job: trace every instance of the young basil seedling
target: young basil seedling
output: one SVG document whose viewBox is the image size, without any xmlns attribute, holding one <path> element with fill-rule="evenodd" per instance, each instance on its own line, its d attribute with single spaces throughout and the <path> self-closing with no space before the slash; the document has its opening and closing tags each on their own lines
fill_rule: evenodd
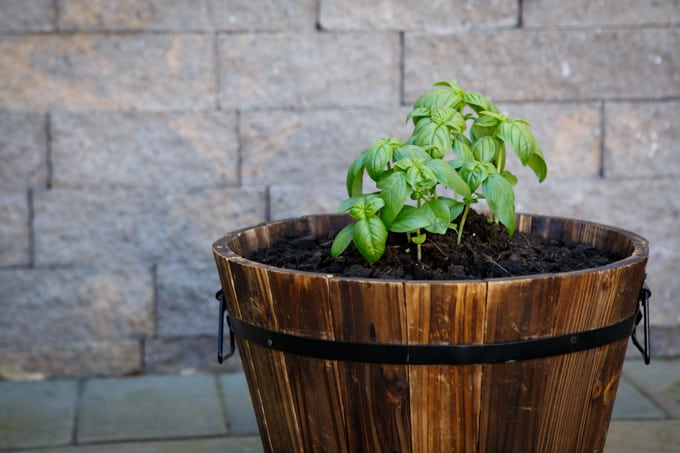
<svg viewBox="0 0 680 453">
<path fill-rule="evenodd" d="M 429 234 L 446 234 L 450 229 L 457 233 L 457 243 L 461 243 L 464 227 L 471 205 L 485 198 L 493 217 L 493 221 L 503 224 L 511 236 L 515 232 L 515 204 L 513 186 L 517 184 L 517 177 L 506 169 L 506 146 L 512 150 L 524 166 L 531 167 L 541 183 L 547 176 L 547 166 L 542 152 L 530 130 L 528 122 L 501 114 L 495 104 L 482 94 L 475 92 L 466 92 L 454 82 L 442 81 L 418 98 L 406 119 L 414 124 L 412 135 L 404 142 L 394 137 L 384 137 L 360 153 L 348 170 L 346 182 L 349 198 L 341 203 L 339 212 L 348 212 L 357 221 L 348 225 L 337 234 L 331 249 L 332 257 L 338 257 L 353 242 L 366 261 L 373 264 L 383 255 L 389 233 L 406 233 L 409 242 L 416 244 L 418 261 L 422 259 L 422 245 Z M 366 173 L 374 181 L 377 191 L 363 194 L 363 178 Z M 444 187 L 453 196 L 445 196 Z"/>
</svg>

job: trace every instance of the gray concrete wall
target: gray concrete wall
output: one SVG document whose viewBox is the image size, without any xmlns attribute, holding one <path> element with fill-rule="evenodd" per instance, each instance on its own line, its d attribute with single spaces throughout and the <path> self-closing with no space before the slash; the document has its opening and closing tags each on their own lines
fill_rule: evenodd
<svg viewBox="0 0 680 453">
<path fill-rule="evenodd" d="M 464 88 L 488 93 L 507 113 L 531 120 L 550 164 L 550 177 L 540 188 L 528 173 L 517 189 L 518 210 L 584 218 L 613 224 L 639 232 L 651 240 L 650 281 L 653 291 L 654 354 L 666 356 L 680 355 L 680 241 L 678 236 L 680 156 L 680 6 L 678 1 L 445 0 L 429 2 L 336 0 L 0 0 L 0 377 L 161 373 L 214 367 L 217 308 L 211 294 L 219 287 L 209 245 L 226 231 L 271 219 L 334 210 L 344 195 L 344 171 L 356 154 L 374 139 L 387 134 L 406 137 L 405 115 L 418 94 L 440 79 L 458 80 Z"/>
</svg>

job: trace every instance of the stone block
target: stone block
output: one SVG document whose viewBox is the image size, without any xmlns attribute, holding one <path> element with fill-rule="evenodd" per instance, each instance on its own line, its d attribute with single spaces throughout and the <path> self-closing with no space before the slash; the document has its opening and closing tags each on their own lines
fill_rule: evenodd
<svg viewBox="0 0 680 453">
<path fill-rule="evenodd" d="M 667 102 L 606 102 L 605 107 L 605 155 L 604 170 L 607 177 L 647 177 L 680 175 L 680 131 L 677 127 L 677 119 L 680 115 L 680 102 L 675 101 Z"/>
<path fill-rule="evenodd" d="M 282 219 L 306 215 L 329 213 L 336 213 L 341 201 L 347 198 L 347 194 L 344 183 L 338 182 L 331 184 L 324 184 L 321 190 L 318 185 L 291 184 L 273 185 L 270 189 L 270 211 L 272 219 Z"/>
<path fill-rule="evenodd" d="M 522 4 L 522 25 L 526 27 L 547 27 L 558 26 L 581 27 L 591 27 L 603 25 L 667 25 L 677 24 L 680 20 L 680 7 L 676 1 L 639 0 L 601 0 L 597 1 L 579 0 L 566 2 L 561 0 L 525 0 Z"/>
<path fill-rule="evenodd" d="M 647 421 L 633 420 L 612 421 L 609 429 L 605 446 L 604 453 L 674 453 L 680 443 L 680 420 Z"/>
<path fill-rule="evenodd" d="M 142 360 L 139 340 L 95 341 L 89 341 L 73 343 L 64 343 L 56 339 L 45 336 L 37 337 L 41 342 L 33 347 L 24 349 L 18 348 L 0 348 L 0 374 L 16 377 L 20 379 L 30 378 L 71 377 L 83 377 L 101 375 L 124 375 L 140 373 Z"/>
<path fill-rule="evenodd" d="M 214 296 L 215 292 L 220 288 L 219 277 L 215 266 L 208 266 L 199 268 L 174 265 L 160 265 L 157 270 L 157 315 L 158 335 L 168 337 L 174 336 L 215 335 L 218 323 L 218 304 Z"/>
<path fill-rule="evenodd" d="M 660 419 L 665 418 L 665 414 L 651 401 L 642 394 L 639 390 L 622 378 L 619 383 L 613 408 L 612 419 Z"/>
<path fill-rule="evenodd" d="M 215 95 L 214 36 L 194 34 L 144 34 L 102 35 L 73 34 L 69 35 L 24 35 L 4 36 L 0 38 L 0 61 L 9 62 L 3 71 L 3 88 L 0 92 L 0 107 L 10 109 L 56 110 L 144 110 L 148 111 L 171 110 L 199 110 L 215 108 Z"/>
<path fill-rule="evenodd" d="M 171 374 L 184 373 L 193 373 L 197 371 L 206 371 L 225 372 L 242 370 L 242 364 L 237 351 L 236 355 L 221 364 L 217 360 L 217 347 L 218 311 L 217 306 L 214 311 L 213 324 L 213 334 L 208 336 L 188 337 L 190 336 L 167 338 L 150 338 L 145 341 L 145 353 L 144 357 L 145 371 L 149 373 Z M 225 353 L 229 350 L 229 338 L 225 332 L 224 349 Z"/>
<path fill-rule="evenodd" d="M 36 447 L 51 447 L 57 445 L 67 445 L 71 440 L 76 414 L 77 382 L 72 380 L 56 380 L 48 382 L 0 382 L 0 449 Z"/>
<path fill-rule="evenodd" d="M 205 375 L 194 376 L 147 376 L 124 379 L 93 379 L 85 382 L 80 400 L 77 434 L 77 443 L 210 436 L 226 435 L 225 423 L 217 392 L 215 377 Z"/>
<path fill-rule="evenodd" d="M 153 283 L 150 269 L 127 267 L 114 270 L 98 270 L 93 267 L 73 268 L 5 270 L 0 271 L 0 298 L 3 302 L 0 308 L 0 348 L 17 347 L 28 347 L 41 340 L 57 339 L 61 342 L 75 342 L 81 340 L 116 339 L 153 334 Z"/>
<path fill-rule="evenodd" d="M 654 360 L 647 366 L 641 361 L 632 361 L 628 360 L 625 364 L 623 371 L 625 377 L 634 385 L 639 388 L 644 390 L 647 395 L 672 418 L 680 418 L 680 361 L 676 360 Z"/>
<path fill-rule="evenodd" d="M 47 183 L 47 152 L 46 119 L 44 114 L 17 112 L 0 112 L 0 163 L 0 189 L 23 189 L 33 187 L 45 187 Z"/>
<path fill-rule="evenodd" d="M 245 436 L 258 434 L 258 427 L 244 372 L 234 373 L 222 374 L 219 378 L 221 393 L 225 409 L 229 434 L 232 436 Z"/>
<path fill-rule="evenodd" d="M 525 119 L 531 123 L 531 130 L 544 153 L 548 166 L 548 184 L 556 178 L 596 176 L 600 174 L 602 137 L 602 119 L 600 103 L 511 103 L 499 105 L 499 109 L 510 117 Z M 508 157 L 508 168 L 518 176 L 520 181 L 536 178 L 530 169 L 522 167 L 515 155 Z"/>
<path fill-rule="evenodd" d="M 652 346 L 651 353 L 653 358 L 675 358 L 680 357 L 680 345 L 678 341 L 680 337 L 680 325 L 673 326 L 653 325 L 651 328 L 651 336 L 650 341 Z M 639 357 L 639 355 L 634 355 L 635 357 Z"/>
<path fill-rule="evenodd" d="M 220 100 L 221 106 L 226 109 L 262 109 L 274 107 L 294 108 L 328 106 L 338 107 L 370 105 L 385 106 L 397 106 L 399 102 L 400 84 L 400 41 L 398 33 L 381 33 L 359 32 L 350 34 L 311 33 L 260 34 L 219 35 Z"/>
<path fill-rule="evenodd" d="M 343 192 L 347 169 L 362 150 L 371 146 L 375 140 L 385 136 L 394 136 L 403 140 L 407 139 L 413 127 L 404 123 L 410 109 L 384 109 L 319 110 L 302 112 L 255 112 L 242 114 L 241 121 L 242 163 L 243 183 L 249 185 L 290 184 L 320 184 L 325 191 L 331 184 Z"/>
<path fill-rule="evenodd" d="M 498 101 L 625 99 L 660 99 L 677 96 L 680 86 L 680 64 L 674 56 L 675 51 L 680 45 L 680 30 L 676 28 L 649 28 L 644 29 L 546 30 L 516 30 L 442 35 L 415 33 L 405 33 L 404 89 L 406 102 L 413 102 L 420 93 L 439 80 L 457 80 L 465 90 L 479 91 Z M 483 61 L 479 60 L 479 55 L 484 55 Z"/>
<path fill-rule="evenodd" d="M 23 450 L 19 453 L 119 453 L 123 452 L 130 453 L 214 453 L 218 452 L 239 453 L 265 453 L 259 436 L 250 436 L 248 437 L 222 437 L 212 438 L 208 437 L 177 440 L 171 440 L 119 442 L 100 444 L 91 444 L 74 447 L 52 448 L 48 450 L 40 449 Z"/>
<path fill-rule="evenodd" d="M 49 31 L 54 30 L 56 15 L 55 2 L 52 0 L 0 0 L 0 32 L 17 31 L 21 32 L 26 31 Z"/>
<path fill-rule="evenodd" d="M 650 241 L 651 253 L 667 257 L 680 251 L 680 244 L 676 233 L 680 210 L 680 199 L 675 194 L 676 183 L 669 178 L 653 180 L 628 180 L 593 178 L 572 178 L 560 180 L 546 180 L 541 186 L 530 179 L 521 182 L 514 188 L 518 212 L 527 212 L 576 218 L 598 222 L 627 229 L 642 235 Z"/>
<path fill-rule="evenodd" d="M 132 186 L 206 186 L 230 184 L 238 184 L 238 141 L 234 114 L 221 112 L 188 114 L 160 113 L 133 113 L 90 112 L 86 113 L 56 113 L 52 115 L 52 157 L 54 186 L 68 186 L 72 187 L 117 185 Z"/>
<path fill-rule="evenodd" d="M 670 243 L 658 243 L 652 240 L 650 245 L 651 251 L 647 269 L 647 282 L 653 294 L 651 299 L 650 318 L 655 328 L 664 329 L 675 327 L 680 333 L 680 282 L 677 277 L 680 272 L 680 250 L 673 250 L 674 246 Z M 654 352 L 664 356 L 671 356 L 673 352 L 680 353 L 680 342 L 674 346 L 668 342 L 670 330 L 659 330 L 654 343 Z"/>
<path fill-rule="evenodd" d="M 35 193 L 35 232 L 36 262 L 41 265 L 79 263 L 116 263 L 157 262 L 212 263 L 211 244 L 228 231 L 262 222 L 265 216 L 265 199 L 263 191 L 213 188 L 187 190 L 183 189 L 135 188 L 118 187 L 87 190 L 58 189 Z"/>
<path fill-rule="evenodd" d="M 29 197 L 26 192 L 11 192 L 0 194 L 0 244 L 0 267 L 5 266 L 18 266 L 30 264 L 31 260 L 30 228 L 29 223 L 30 214 L 29 211 Z"/>
<path fill-rule="evenodd" d="M 316 18 L 315 0 L 291 0 L 283 2 L 267 0 L 203 0 L 199 2 L 188 0 L 148 0 L 141 2 L 134 0 L 61 0 L 59 24 L 61 30 L 89 30 L 123 31 L 136 30 L 167 31 L 217 31 L 278 30 L 314 30 Z"/>
<path fill-rule="evenodd" d="M 472 2 L 461 0 L 450 0 L 433 2 L 424 7 L 419 7 L 406 0 L 383 0 L 368 2 L 357 0 L 322 0 L 320 4 L 319 21 L 322 28 L 329 30 L 355 30 L 359 29 L 382 30 L 417 30 L 440 31 L 463 30 L 471 28 L 506 28 L 516 26 L 519 18 L 518 3 L 500 0 L 487 0 Z"/>
</svg>

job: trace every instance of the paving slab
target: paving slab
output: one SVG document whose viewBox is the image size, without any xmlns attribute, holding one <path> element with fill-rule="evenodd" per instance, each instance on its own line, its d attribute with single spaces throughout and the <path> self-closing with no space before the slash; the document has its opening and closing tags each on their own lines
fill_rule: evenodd
<svg viewBox="0 0 680 453">
<path fill-rule="evenodd" d="M 0 449 L 64 445 L 70 443 L 72 439 L 75 416 L 78 383 L 74 380 L 55 380 L 40 382 L 16 382 L 6 381 L 0 382 Z"/>
<path fill-rule="evenodd" d="M 680 442 L 680 420 L 659 420 L 655 421 L 615 421 L 611 423 L 605 447 L 604 453 L 677 453 Z"/>
<path fill-rule="evenodd" d="M 664 411 L 659 408 L 655 403 L 645 396 L 641 392 L 623 378 L 620 380 L 613 409 L 612 419 L 632 419 L 636 420 L 647 419 L 661 419 L 666 418 Z"/>
<path fill-rule="evenodd" d="M 680 360 L 669 360 L 653 359 L 649 365 L 644 365 L 643 361 L 626 361 L 624 364 L 623 373 L 625 378 L 644 394 L 648 396 L 672 418 L 680 418 Z"/>
<path fill-rule="evenodd" d="M 259 432 L 244 372 L 234 373 L 222 374 L 219 378 L 220 386 L 224 403 L 228 427 L 230 435 L 235 436 L 240 436 L 257 435 Z"/>
<path fill-rule="evenodd" d="M 168 439 L 185 437 L 218 436 L 226 434 L 226 426 L 217 390 L 215 377 L 211 375 L 195 375 L 191 376 L 149 376 L 118 379 L 109 378 L 86 380 L 82 392 L 77 429 L 77 443 L 103 442 L 148 439 Z"/>
<path fill-rule="evenodd" d="M 257 437 L 240 437 L 238 438 L 218 438 L 183 440 L 151 442 L 115 443 L 100 445 L 77 446 L 34 450 L 18 450 L 13 453 L 188 453 L 263 453 L 261 440 Z"/>
</svg>

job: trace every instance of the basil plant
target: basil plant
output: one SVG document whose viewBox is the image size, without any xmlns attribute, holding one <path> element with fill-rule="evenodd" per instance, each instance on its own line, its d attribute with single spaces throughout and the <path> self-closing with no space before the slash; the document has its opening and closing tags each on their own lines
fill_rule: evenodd
<svg viewBox="0 0 680 453">
<path fill-rule="evenodd" d="M 405 142 L 393 137 L 382 138 L 360 153 L 348 170 L 346 184 L 349 197 L 340 204 L 339 212 L 348 212 L 356 221 L 343 228 L 334 240 L 331 250 L 332 257 L 338 257 L 352 242 L 368 263 L 376 263 L 383 254 L 389 233 L 403 233 L 416 246 L 418 260 L 422 259 L 421 246 L 429 234 L 445 234 L 452 229 L 461 243 L 466 218 L 471 206 L 484 198 L 493 216 L 492 221 L 501 223 L 512 236 L 515 229 L 515 204 L 513 187 L 517 182 L 516 176 L 506 169 L 507 150 L 511 149 L 523 165 L 531 168 L 541 182 L 547 177 L 547 167 L 543 154 L 530 130 L 528 122 L 501 114 L 495 104 L 479 92 L 466 92 L 454 82 L 442 81 L 418 98 L 407 118 L 414 126 L 412 134 Z M 374 181 L 378 191 L 363 193 L 365 173 Z"/>
</svg>

